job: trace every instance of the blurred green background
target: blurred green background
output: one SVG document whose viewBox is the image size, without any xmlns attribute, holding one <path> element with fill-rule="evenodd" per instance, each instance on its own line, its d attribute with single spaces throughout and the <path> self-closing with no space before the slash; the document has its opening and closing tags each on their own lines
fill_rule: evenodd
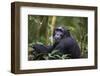
<svg viewBox="0 0 100 76">
<path fill-rule="evenodd" d="M 37 43 L 39 44 L 48 45 L 52 45 L 53 43 L 52 35 L 53 33 L 54 28 L 60 26 L 64 26 L 64 27 L 69 29 L 71 34 L 76 40 L 77 41 L 79 46 L 81 50 L 81 58 L 87 58 L 88 56 L 88 42 L 87 44 L 88 40 L 87 42 L 88 38 L 87 40 L 88 36 L 88 18 L 86 17 L 76 17 L 60 16 L 45 16 L 39 15 L 41 16 L 37 15 L 28 15 L 28 60 L 44 60 L 48 59 L 46 60 L 51 59 L 69 59 L 69 56 L 68 58 L 66 53 L 66 55 L 62 55 L 56 52 L 55 50 L 51 53 L 46 55 L 42 54 L 37 54 L 35 53 L 33 54 L 34 49 L 31 48 L 32 45 Z"/>
</svg>

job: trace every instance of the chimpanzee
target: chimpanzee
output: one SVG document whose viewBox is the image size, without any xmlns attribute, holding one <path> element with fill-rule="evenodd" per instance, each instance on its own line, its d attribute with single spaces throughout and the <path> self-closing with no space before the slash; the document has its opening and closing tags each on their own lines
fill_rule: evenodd
<svg viewBox="0 0 100 76">
<path fill-rule="evenodd" d="M 63 54 L 70 54 L 71 56 L 71 58 L 80 58 L 80 53 L 81 55 L 80 50 L 80 49 L 76 41 L 71 35 L 68 29 L 66 29 L 63 27 L 56 27 L 54 30 L 53 34 L 54 44 L 51 46 L 46 46 L 38 44 L 36 44 L 33 46 L 33 50 L 34 49 L 39 53 L 48 53 L 54 51 L 52 50 L 57 50 Z"/>
</svg>

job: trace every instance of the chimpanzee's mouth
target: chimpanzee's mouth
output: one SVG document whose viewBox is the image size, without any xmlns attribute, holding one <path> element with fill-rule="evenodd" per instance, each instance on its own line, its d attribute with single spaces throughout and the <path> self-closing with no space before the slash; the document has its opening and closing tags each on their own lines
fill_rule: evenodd
<svg viewBox="0 0 100 76">
<path fill-rule="evenodd" d="M 54 40 L 56 41 L 54 42 L 59 42 L 61 40 L 58 38 Z"/>
</svg>

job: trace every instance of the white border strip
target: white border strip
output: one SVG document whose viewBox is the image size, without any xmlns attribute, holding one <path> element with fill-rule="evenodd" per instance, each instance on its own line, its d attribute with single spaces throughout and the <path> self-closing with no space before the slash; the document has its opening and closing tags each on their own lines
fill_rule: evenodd
<svg viewBox="0 0 100 76">
<path fill-rule="evenodd" d="M 35 69 L 50 68 L 68 67 L 83 66 L 94 65 L 94 11 L 82 10 L 67 9 L 63 9 L 47 8 L 31 7 L 21 7 L 20 12 L 21 17 L 20 26 L 20 45 L 21 43 L 20 48 L 20 62 L 21 66 L 20 64 L 20 69 L 24 70 L 27 69 Z M 86 59 L 76 59 L 60 60 L 55 60 L 39 61 L 28 61 L 28 14 L 35 15 L 48 15 L 63 16 L 71 16 L 84 17 L 88 17 L 88 58 Z"/>
</svg>

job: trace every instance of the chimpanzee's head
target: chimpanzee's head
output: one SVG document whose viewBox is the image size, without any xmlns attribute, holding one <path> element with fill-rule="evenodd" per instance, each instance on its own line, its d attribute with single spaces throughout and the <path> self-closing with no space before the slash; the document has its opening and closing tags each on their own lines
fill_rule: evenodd
<svg viewBox="0 0 100 76">
<path fill-rule="evenodd" d="M 66 37 L 70 36 L 69 30 L 64 28 L 65 27 L 57 27 L 54 29 L 53 38 L 55 42 L 60 42 L 60 40 Z"/>
</svg>

